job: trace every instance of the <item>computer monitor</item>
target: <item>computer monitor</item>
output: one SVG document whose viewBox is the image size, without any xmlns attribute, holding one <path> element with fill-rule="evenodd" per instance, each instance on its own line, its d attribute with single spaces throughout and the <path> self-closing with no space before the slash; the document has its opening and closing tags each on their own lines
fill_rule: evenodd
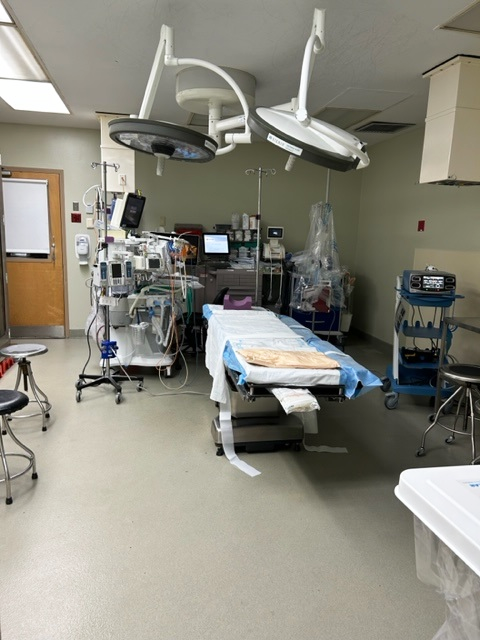
<svg viewBox="0 0 481 641">
<path fill-rule="evenodd" d="M 212 233 L 203 233 L 202 237 L 203 245 L 203 256 L 208 259 L 217 259 L 228 258 L 230 251 L 230 244 L 229 235 L 226 233 Z"/>
</svg>

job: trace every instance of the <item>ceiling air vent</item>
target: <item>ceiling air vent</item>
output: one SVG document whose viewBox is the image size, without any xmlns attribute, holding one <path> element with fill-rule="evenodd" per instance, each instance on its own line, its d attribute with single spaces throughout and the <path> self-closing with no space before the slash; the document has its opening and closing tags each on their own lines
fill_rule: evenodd
<svg viewBox="0 0 481 641">
<path fill-rule="evenodd" d="M 480 34 L 480 4 L 478 0 L 475 3 L 469 6 L 445 23 L 438 26 L 436 29 L 455 31 L 478 35 Z"/>
<path fill-rule="evenodd" d="M 379 121 L 373 121 L 356 128 L 355 129 L 356 132 L 379 133 L 395 133 L 409 127 L 414 126 L 414 123 L 398 123 Z"/>
</svg>

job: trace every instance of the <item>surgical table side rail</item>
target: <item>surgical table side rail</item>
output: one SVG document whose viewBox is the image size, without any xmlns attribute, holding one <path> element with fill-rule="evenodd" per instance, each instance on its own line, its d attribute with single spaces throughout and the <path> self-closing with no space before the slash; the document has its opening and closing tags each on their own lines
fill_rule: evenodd
<svg viewBox="0 0 481 641">
<path fill-rule="evenodd" d="M 273 395 L 265 385 L 248 382 L 239 383 L 240 373 L 233 370 L 226 365 L 226 374 L 228 378 L 228 382 L 231 382 L 244 401 L 253 402 L 258 397 L 269 397 Z M 331 401 L 343 402 L 346 398 L 343 385 L 317 385 L 315 386 L 307 386 L 305 387 L 313 396 Z M 295 388 L 291 385 L 276 384 L 277 387 Z"/>
</svg>

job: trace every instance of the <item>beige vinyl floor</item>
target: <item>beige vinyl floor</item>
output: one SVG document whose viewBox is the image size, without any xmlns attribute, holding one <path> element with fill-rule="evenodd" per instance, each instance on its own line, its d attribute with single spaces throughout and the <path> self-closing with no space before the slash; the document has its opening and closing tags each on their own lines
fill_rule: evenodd
<svg viewBox="0 0 481 641">
<path fill-rule="evenodd" d="M 263 473 L 253 479 L 217 455 L 210 429 L 217 408 L 209 398 L 211 380 L 203 365 L 203 355 L 187 357 L 188 381 L 184 383 L 186 368 L 161 381 L 150 369 L 145 376 L 145 391 L 137 392 L 135 383 L 124 383 L 123 402 L 116 404 L 114 391 L 108 384 L 83 390 L 81 403 L 76 401 L 75 383 L 88 355 L 85 337 L 36 341 L 46 345 L 49 352 L 31 359 L 36 380 L 53 404 L 47 432 L 42 432 L 39 416 L 12 422 L 14 431 L 37 455 L 38 481 L 27 474 L 13 481 L 13 505 L 4 505 L 5 484 L 0 484 L 0 616 L 2 639 L 431 639 L 446 618 L 444 597 L 417 579 L 412 514 L 393 494 L 401 472 L 408 468 L 466 464 L 470 461 L 469 439 L 459 438 L 452 447 L 444 443 L 445 433 L 435 432 L 429 441 L 426 457 L 414 456 L 432 410 L 426 397 L 401 396 L 397 410 L 385 409 L 381 389 L 342 404 L 323 402 L 319 414 L 319 436 L 309 436 L 309 443 L 347 447 L 346 455 L 288 450 L 239 455 Z M 350 336 L 345 350 L 361 363 L 383 376 L 390 354 Z M 16 365 L 0 379 L 0 389 L 13 388 Z M 86 372 L 98 373 L 98 365 L 91 361 Z"/>
</svg>

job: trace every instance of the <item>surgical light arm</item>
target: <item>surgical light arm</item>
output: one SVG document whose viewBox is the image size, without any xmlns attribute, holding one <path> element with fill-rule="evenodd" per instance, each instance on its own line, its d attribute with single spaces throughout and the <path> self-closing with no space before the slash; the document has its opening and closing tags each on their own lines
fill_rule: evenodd
<svg viewBox="0 0 481 641">
<path fill-rule="evenodd" d="M 229 144 L 225 147 L 217 149 L 216 156 L 232 151 L 238 143 L 249 144 L 251 141 L 251 133 L 247 121 L 249 108 L 245 97 L 239 86 L 230 75 L 221 68 L 209 62 L 194 58 L 178 58 L 174 57 L 173 29 L 164 24 L 161 29 L 159 42 L 139 114 L 139 119 L 148 119 L 151 111 L 164 66 L 197 66 L 205 68 L 215 73 L 224 79 L 234 91 L 243 109 L 243 118 L 229 119 L 229 125 L 242 124 L 244 128 L 244 133 L 233 133 L 225 135 L 225 139 Z M 213 104 L 209 106 L 209 135 L 219 143 L 220 131 L 225 130 L 225 126 L 220 127 L 220 109 L 218 105 Z"/>
<path fill-rule="evenodd" d="M 315 9 L 311 34 L 306 44 L 301 71 L 301 76 L 298 97 L 293 99 L 290 105 L 281 105 L 275 108 L 282 110 L 295 111 L 295 118 L 302 125 L 311 127 L 322 136 L 326 136 L 342 155 L 345 150 L 354 158 L 359 157 L 358 169 L 369 166 L 369 158 L 362 148 L 362 143 L 346 132 L 336 127 L 327 125 L 319 120 L 310 118 L 307 109 L 307 93 L 315 61 L 315 56 L 325 50 L 324 32 L 325 18 L 325 10 Z M 289 171 L 292 167 L 296 157 L 291 154 L 286 164 L 286 170 Z"/>
</svg>

